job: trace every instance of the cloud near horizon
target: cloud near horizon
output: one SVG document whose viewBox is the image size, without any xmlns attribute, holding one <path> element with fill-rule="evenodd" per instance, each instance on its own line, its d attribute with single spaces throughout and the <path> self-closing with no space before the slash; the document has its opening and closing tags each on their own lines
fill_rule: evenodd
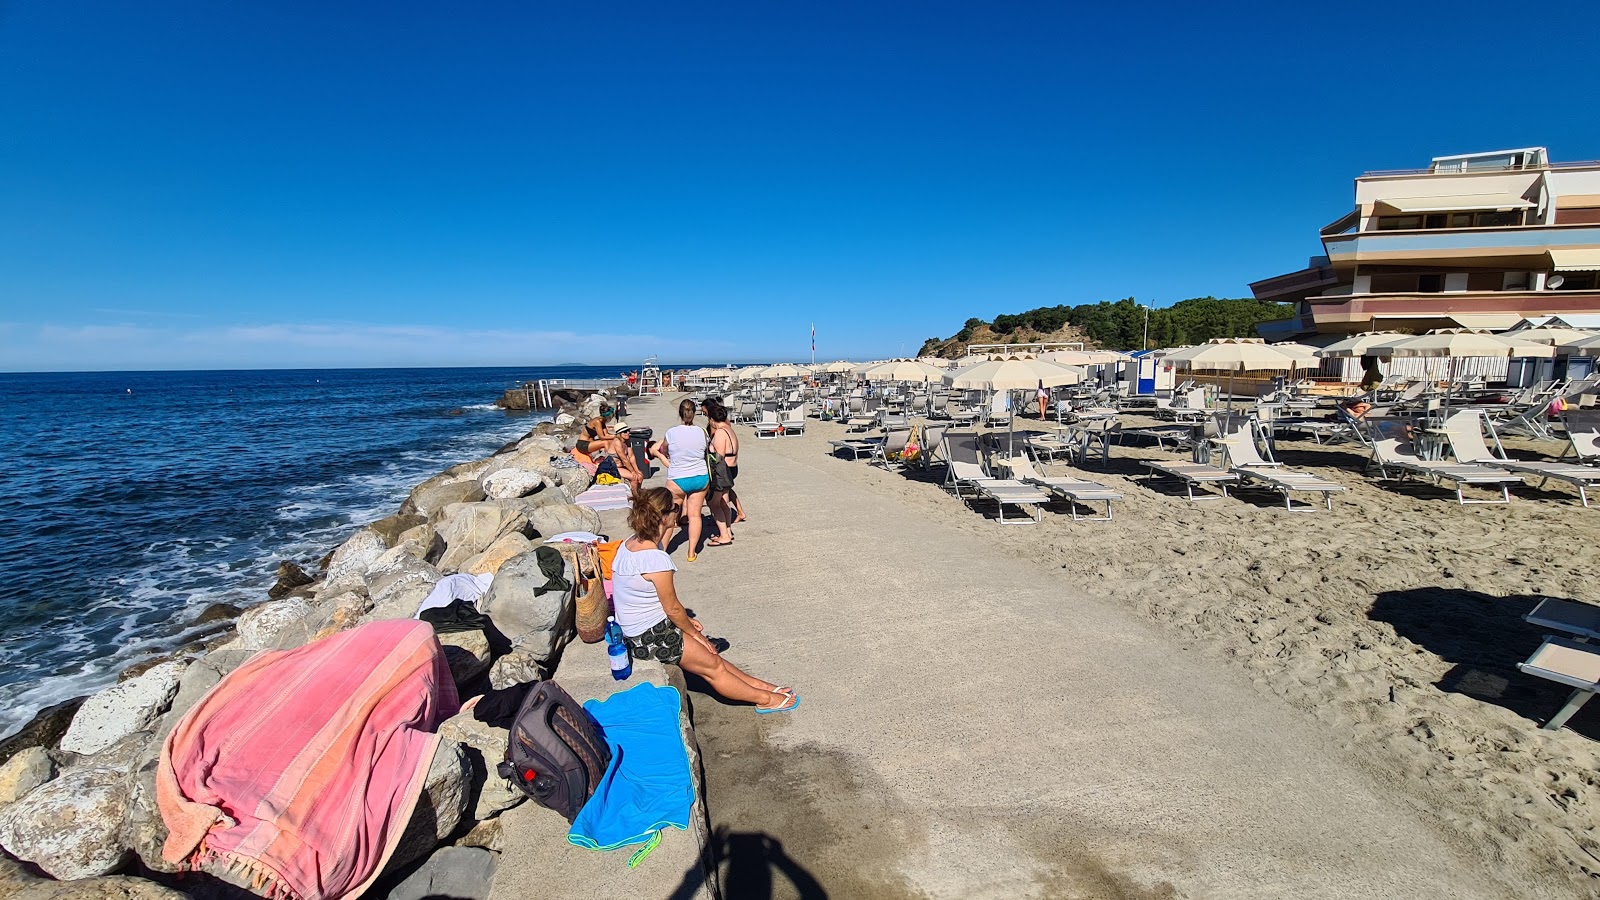
<svg viewBox="0 0 1600 900">
<path fill-rule="evenodd" d="M 322 368 L 432 366 L 504 366 L 579 363 L 634 365 L 649 355 L 707 361 L 736 352 L 736 344 L 718 341 L 683 341 L 642 334 L 584 334 L 556 331 L 351 323 L 275 323 L 202 328 L 165 327 L 124 323 L 76 325 L 0 323 L 0 372 L 181 369 Z"/>
</svg>

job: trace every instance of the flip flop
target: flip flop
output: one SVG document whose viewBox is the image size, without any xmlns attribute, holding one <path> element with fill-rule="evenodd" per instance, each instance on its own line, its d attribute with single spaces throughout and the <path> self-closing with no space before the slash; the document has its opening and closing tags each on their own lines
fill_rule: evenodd
<svg viewBox="0 0 1600 900">
<path fill-rule="evenodd" d="M 755 707 L 756 714 L 765 714 L 780 713 L 792 711 L 800 705 L 801 700 L 798 694 L 789 694 L 790 702 L 782 706 L 774 708 L 769 708 Z"/>
<path fill-rule="evenodd" d="M 734 543 L 733 538 L 726 541 L 720 541 L 713 539 L 705 541 L 704 546 L 711 547 L 715 547 L 728 546 Z"/>
<path fill-rule="evenodd" d="M 693 563 L 697 561 L 697 554 L 691 553 L 686 556 L 686 562 Z"/>
</svg>

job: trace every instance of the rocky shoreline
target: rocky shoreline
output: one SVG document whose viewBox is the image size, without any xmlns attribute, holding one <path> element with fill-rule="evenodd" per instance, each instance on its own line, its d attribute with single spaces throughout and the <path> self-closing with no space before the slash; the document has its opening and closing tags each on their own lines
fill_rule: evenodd
<svg viewBox="0 0 1600 900">
<path fill-rule="evenodd" d="M 456 572 L 497 575 L 483 606 L 512 645 L 510 651 L 495 656 L 481 631 L 440 635 L 462 700 L 484 691 L 551 676 L 574 633 L 571 593 L 534 594 L 546 582 L 533 552 L 540 537 L 576 530 L 599 531 L 599 514 L 572 502 L 593 480 L 583 468 L 553 465 L 572 445 L 578 427 L 605 399 L 599 394 L 563 397 L 561 413 L 486 458 L 458 464 L 416 486 L 394 514 L 359 529 L 324 559 L 315 575 L 292 563 L 282 563 L 267 602 L 244 610 L 218 606 L 204 612 L 197 623 L 216 623 L 216 631 L 166 656 L 125 670 L 118 683 L 91 696 L 50 707 L 0 748 L 0 898 L 225 896 L 245 894 L 249 886 L 231 883 L 227 872 L 180 873 L 160 856 L 167 833 L 155 804 L 154 780 L 162 742 L 178 721 L 213 686 L 257 651 L 291 649 L 369 621 L 411 617 L 439 579 Z M 443 740 L 426 779 L 425 796 L 384 874 L 391 882 L 432 855 L 451 857 L 447 870 L 493 872 L 499 815 L 525 798 L 491 774 L 504 750 L 508 733 L 475 720 L 469 711 L 441 725 Z"/>
</svg>

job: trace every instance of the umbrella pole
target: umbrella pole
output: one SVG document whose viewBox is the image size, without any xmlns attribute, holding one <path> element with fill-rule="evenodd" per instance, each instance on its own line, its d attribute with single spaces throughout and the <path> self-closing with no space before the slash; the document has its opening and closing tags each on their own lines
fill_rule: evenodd
<svg viewBox="0 0 1600 900">
<path fill-rule="evenodd" d="M 1007 452 L 1008 456 L 1014 456 L 1014 436 L 1015 404 L 1013 401 L 1012 392 L 1008 389 L 1007 394 L 1009 416 L 1008 417 L 1008 448 Z"/>
</svg>

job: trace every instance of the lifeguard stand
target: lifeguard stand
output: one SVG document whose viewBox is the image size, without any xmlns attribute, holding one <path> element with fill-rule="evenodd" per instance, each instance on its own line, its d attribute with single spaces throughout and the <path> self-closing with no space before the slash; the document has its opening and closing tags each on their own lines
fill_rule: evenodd
<svg viewBox="0 0 1600 900">
<path fill-rule="evenodd" d="M 640 396 L 647 396 L 656 395 L 662 393 L 661 380 L 661 372 L 657 356 L 652 356 L 645 360 L 640 371 L 638 388 Z"/>
</svg>

